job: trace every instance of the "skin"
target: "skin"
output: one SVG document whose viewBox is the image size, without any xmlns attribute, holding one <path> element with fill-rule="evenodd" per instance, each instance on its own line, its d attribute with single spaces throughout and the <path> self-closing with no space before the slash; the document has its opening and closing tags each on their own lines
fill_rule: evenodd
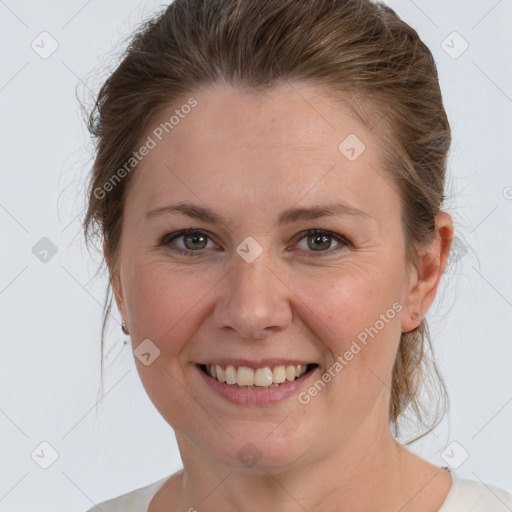
<svg viewBox="0 0 512 512">
<path fill-rule="evenodd" d="M 354 116 L 309 84 L 285 85 L 266 94 L 246 94 L 224 83 L 193 93 L 199 104 L 140 163 L 127 190 L 119 260 L 110 263 L 116 300 L 135 347 L 148 338 L 160 349 L 160 355 L 148 367 L 135 359 L 144 388 L 163 417 L 175 430 L 184 468 L 167 481 L 150 504 L 149 512 L 238 510 L 323 511 L 438 511 L 451 486 L 450 474 L 407 451 L 391 435 L 388 416 L 392 368 L 401 332 L 415 329 L 417 313 L 426 314 L 434 299 L 447 259 L 454 227 L 448 214 L 438 214 L 436 237 L 429 248 L 418 248 L 417 265 L 408 265 L 400 216 L 401 203 L 395 184 L 381 168 L 380 140 Z M 367 326 L 371 326 L 398 301 L 403 309 L 305 406 L 294 395 L 274 405 L 246 406 L 232 404 L 212 392 L 203 382 L 194 364 L 217 357 L 243 357 L 254 360 L 270 357 L 294 358 L 319 363 L 318 378 Z M 342 215 L 276 225 L 277 216 L 284 210 L 342 201 L 363 211 L 368 217 Z M 226 220 L 213 224 L 172 212 L 147 218 L 148 211 L 176 202 L 188 202 L 211 208 Z M 367 149 L 352 163 L 337 148 L 349 134 L 356 134 Z M 319 249 L 302 231 L 319 228 L 345 237 L 351 244 L 344 246 L 333 237 Z M 241 258 L 235 248 L 250 235 L 264 250 L 252 264 Z M 158 243 L 167 234 L 193 228 L 203 230 L 208 237 L 195 242 L 181 237 L 164 246 Z M 262 456 L 254 467 L 245 467 L 236 455 L 247 442 L 255 444 Z M 152 128 L 169 118 L 176 105 L 150 122 Z M 191 256 L 177 254 L 172 247 L 188 250 Z"/>
</svg>

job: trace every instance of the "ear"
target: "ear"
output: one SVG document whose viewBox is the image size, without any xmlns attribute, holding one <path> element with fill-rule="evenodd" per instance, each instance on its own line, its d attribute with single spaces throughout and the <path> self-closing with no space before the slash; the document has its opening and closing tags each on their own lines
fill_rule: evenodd
<svg viewBox="0 0 512 512">
<path fill-rule="evenodd" d="M 112 261 L 110 255 L 109 246 L 105 240 L 103 243 L 103 250 L 105 259 L 109 272 L 110 282 L 112 286 L 115 300 L 122 317 L 124 319 L 126 318 L 126 314 L 124 301 L 122 288 L 121 283 L 119 277 L 119 272 L 115 269 Z"/>
<path fill-rule="evenodd" d="M 434 301 L 440 281 L 446 266 L 453 236 L 453 223 L 449 215 L 443 212 L 436 215 L 436 230 L 432 244 L 427 248 L 419 250 L 417 262 L 411 269 L 408 295 L 405 302 L 404 315 L 402 319 L 402 332 L 409 332 L 418 326 L 417 315 L 424 316 Z"/>
</svg>

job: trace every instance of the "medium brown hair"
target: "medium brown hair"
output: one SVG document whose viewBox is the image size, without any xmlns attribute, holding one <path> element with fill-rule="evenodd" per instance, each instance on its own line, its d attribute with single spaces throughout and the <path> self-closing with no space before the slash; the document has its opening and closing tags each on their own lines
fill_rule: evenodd
<svg viewBox="0 0 512 512">
<path fill-rule="evenodd" d="M 113 266 L 107 291 L 101 339 L 103 376 L 103 348 L 105 331 L 112 304 L 112 282 L 118 260 L 125 194 L 135 169 L 105 194 L 97 193 L 132 156 L 152 117 L 162 109 L 213 83 L 226 82 L 249 92 L 262 92 L 287 83 L 298 82 L 314 84 L 349 106 L 380 139 L 384 156 L 382 166 L 393 178 L 402 200 L 402 219 L 408 263 L 414 264 L 417 247 L 431 244 L 435 231 L 435 219 L 443 203 L 447 153 L 450 145 L 450 128 L 443 105 L 436 67 L 431 53 L 415 31 L 386 6 L 366 0 L 175 0 L 164 11 L 142 25 L 133 36 L 120 64 L 102 86 L 89 118 L 89 130 L 95 141 L 96 155 L 89 183 L 88 206 L 84 221 L 84 231 L 87 244 L 95 235 L 105 241 L 106 254 Z M 447 394 L 433 359 L 426 363 L 425 350 L 432 346 L 425 319 L 418 328 L 402 334 L 393 369 L 389 419 L 397 434 L 399 417 L 411 409 L 422 423 L 426 409 L 419 398 L 426 378 L 434 376 L 433 383 L 439 390 L 438 398 Z M 436 415 L 436 421 L 427 425 L 429 431 L 442 419 Z"/>
</svg>

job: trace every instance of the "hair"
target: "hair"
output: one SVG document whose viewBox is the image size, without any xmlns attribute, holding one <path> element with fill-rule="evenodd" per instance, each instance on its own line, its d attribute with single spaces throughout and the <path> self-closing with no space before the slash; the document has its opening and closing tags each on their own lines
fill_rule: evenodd
<svg viewBox="0 0 512 512">
<path fill-rule="evenodd" d="M 101 87 L 88 120 L 88 127 L 94 141 L 95 157 L 88 185 L 88 203 L 83 225 L 86 244 L 98 237 L 104 241 L 105 256 L 112 264 L 106 297 L 101 335 L 102 375 L 104 338 L 112 303 L 112 283 L 118 262 L 125 195 L 135 169 L 106 193 L 97 193 L 132 156 L 151 119 L 159 112 L 191 93 L 223 81 L 249 93 L 267 92 L 292 82 L 313 84 L 350 108 L 379 138 L 383 155 L 382 167 L 393 179 L 401 198 L 401 212 L 408 264 L 414 264 L 418 247 L 428 246 L 433 240 L 436 229 L 435 218 L 443 205 L 447 155 L 451 140 L 450 127 L 443 105 L 436 66 L 432 55 L 415 30 L 399 18 L 391 8 L 368 0 L 176 0 L 152 19 L 143 23 L 134 34 L 118 66 Z M 446 391 L 433 357 L 430 362 L 427 348 L 433 349 L 427 324 L 425 319 L 416 329 L 402 334 L 392 372 L 389 421 L 397 435 L 399 418 L 410 410 L 424 426 L 423 415 L 433 410 L 424 406 L 420 398 L 428 375 L 439 391 L 438 397 L 446 397 Z M 442 419 L 444 409 L 427 428 L 416 440 L 432 430 Z"/>
</svg>

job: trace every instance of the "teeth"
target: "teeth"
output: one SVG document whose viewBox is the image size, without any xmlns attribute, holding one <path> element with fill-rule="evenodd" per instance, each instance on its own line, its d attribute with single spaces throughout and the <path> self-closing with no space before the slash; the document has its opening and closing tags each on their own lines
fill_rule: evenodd
<svg viewBox="0 0 512 512">
<path fill-rule="evenodd" d="M 276 387 L 280 384 L 286 382 L 290 382 L 301 376 L 306 372 L 307 365 L 283 365 L 272 368 L 267 367 L 255 369 L 241 366 L 237 368 L 230 364 L 224 368 L 219 365 L 206 365 L 206 373 L 220 382 L 225 382 L 230 385 L 253 388 L 256 387 Z"/>
<path fill-rule="evenodd" d="M 226 380 L 225 372 L 220 366 L 216 365 L 215 368 L 215 372 L 217 375 L 217 380 L 222 383 L 227 381 Z M 210 373 L 212 376 L 213 378 L 213 375 L 214 374 Z"/>
<path fill-rule="evenodd" d="M 267 367 L 263 368 L 259 368 L 254 372 L 254 385 L 263 387 L 265 386 L 269 386 L 273 383 L 272 374 L 272 370 Z"/>
<path fill-rule="evenodd" d="M 255 383 L 255 374 L 253 370 L 249 368 L 245 367 L 239 367 L 237 374 L 237 384 L 240 385 L 253 386 Z"/>
<path fill-rule="evenodd" d="M 226 373 L 225 371 L 226 379 L 226 383 L 231 385 L 237 383 L 237 373 L 233 365 L 228 365 L 226 368 Z"/>
<path fill-rule="evenodd" d="M 292 381 L 295 379 L 296 375 L 296 367 L 291 365 L 290 366 L 286 366 L 286 380 L 288 381 Z"/>
<path fill-rule="evenodd" d="M 285 382 L 286 378 L 286 374 L 285 367 L 283 366 L 278 366 L 273 369 L 273 378 L 272 376 L 273 383 L 281 383 Z"/>
</svg>

